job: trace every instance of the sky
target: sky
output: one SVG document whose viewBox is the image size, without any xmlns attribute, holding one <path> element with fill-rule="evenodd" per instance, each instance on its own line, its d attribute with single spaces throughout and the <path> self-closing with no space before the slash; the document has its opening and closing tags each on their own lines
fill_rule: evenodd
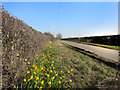
<svg viewBox="0 0 120 90">
<path fill-rule="evenodd" d="M 22 20 L 27 24 L 37 30 L 43 33 L 45 32 L 49 32 L 53 34 L 54 36 L 59 33 L 61 33 L 63 37 L 75 37 L 80 36 L 78 37 L 91 36 L 112 35 L 118 34 L 118 3 L 116 2 L 2 2 L 2 4 L 7 11 L 12 15 Z"/>
</svg>

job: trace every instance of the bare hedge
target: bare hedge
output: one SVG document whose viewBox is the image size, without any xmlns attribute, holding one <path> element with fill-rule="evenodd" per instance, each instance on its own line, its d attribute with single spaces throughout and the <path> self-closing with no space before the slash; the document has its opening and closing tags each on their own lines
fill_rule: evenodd
<svg viewBox="0 0 120 90">
<path fill-rule="evenodd" d="M 29 63 L 37 54 L 40 54 L 40 50 L 50 41 L 54 41 L 56 39 L 50 33 L 48 34 L 43 34 L 40 32 L 36 30 L 35 30 L 31 27 L 26 24 L 22 21 L 17 18 L 16 18 L 12 16 L 6 11 L 2 11 L 2 41 L 3 47 L 2 52 L 2 56 L 3 70 L 2 75 L 3 83 L 3 87 L 7 88 L 9 87 L 13 87 L 14 83 L 17 82 L 18 86 L 20 81 L 21 83 L 22 78 L 21 73 L 27 70 L 25 67 L 24 60 L 27 59 L 28 59 Z M 19 56 L 16 55 L 19 54 Z M 17 80 L 19 81 L 16 81 Z"/>
</svg>

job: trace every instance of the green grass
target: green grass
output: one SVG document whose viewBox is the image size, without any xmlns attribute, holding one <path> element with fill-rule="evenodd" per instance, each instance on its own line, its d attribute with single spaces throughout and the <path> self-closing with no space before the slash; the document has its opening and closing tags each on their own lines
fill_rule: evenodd
<svg viewBox="0 0 120 90">
<path fill-rule="evenodd" d="M 75 41 L 71 41 L 73 42 L 77 42 L 78 43 L 91 45 L 96 46 L 107 48 L 116 50 L 120 50 L 120 46 L 115 46 L 109 45 L 99 44 L 93 43 L 83 42 Z"/>
<path fill-rule="evenodd" d="M 95 85 L 101 85 L 101 81 L 103 84 L 104 85 L 109 85 L 109 83 L 115 83 L 110 81 L 115 80 L 119 77 L 116 77 L 117 70 L 115 70 L 115 69 L 105 65 L 102 63 L 97 61 L 97 59 L 94 59 L 88 56 L 73 50 L 67 47 L 63 44 L 57 41 L 56 42 L 44 48 L 45 49 L 41 51 L 41 54 L 39 54 L 33 59 L 31 63 L 28 62 L 27 59 L 25 60 L 27 67 L 24 69 L 27 69 L 27 72 L 22 73 L 23 75 L 23 76 L 20 88 L 59 88 L 88 88 L 92 87 L 99 88 Z M 13 86 L 16 87 L 17 87 L 17 85 Z"/>
<path fill-rule="evenodd" d="M 82 44 L 85 44 L 97 46 L 107 48 L 116 50 L 120 50 L 120 46 L 114 46 L 101 44 L 89 43 L 85 42 Z"/>
<path fill-rule="evenodd" d="M 68 72 L 64 70 L 65 66 L 63 68 L 63 63 L 62 65 L 61 60 L 63 60 L 63 56 L 57 52 L 55 47 L 53 46 L 55 45 L 49 45 L 41 52 L 44 54 L 40 55 L 37 55 L 35 59 L 29 64 L 31 65 L 28 65 L 29 68 L 27 72 L 25 74 L 24 72 L 24 77 L 23 82 L 21 86 L 21 88 L 63 88 L 67 87 L 66 85 L 71 82 L 73 82 L 69 80 L 67 81 L 66 82 L 66 78 L 68 74 Z"/>
<path fill-rule="evenodd" d="M 97 85 L 101 85 L 102 82 L 105 87 L 106 85 L 104 81 L 107 81 L 108 84 L 108 82 L 115 83 L 111 81 L 114 80 L 115 80 L 119 77 L 116 77 L 116 73 L 119 72 L 115 69 L 105 65 L 101 62 L 100 62 L 96 59 L 94 59 L 88 56 L 73 50 L 67 47 L 65 47 L 67 46 L 61 43 L 57 42 L 55 44 L 56 48 L 57 46 L 57 51 L 64 54 L 64 59 L 62 63 L 64 63 L 64 65 L 68 68 L 64 69 L 67 71 L 67 69 L 73 68 L 73 73 L 68 76 L 67 78 L 68 80 L 71 79 L 74 81 L 68 85 L 75 88 L 85 88 L 94 87 L 98 88 Z"/>
</svg>

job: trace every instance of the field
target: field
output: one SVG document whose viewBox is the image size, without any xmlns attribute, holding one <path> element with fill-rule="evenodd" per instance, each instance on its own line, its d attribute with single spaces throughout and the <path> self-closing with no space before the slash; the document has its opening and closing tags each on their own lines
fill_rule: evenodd
<svg viewBox="0 0 120 90">
<path fill-rule="evenodd" d="M 63 44 L 57 41 L 48 46 L 42 50 L 41 51 L 42 54 L 38 54 L 34 60 L 30 63 L 29 63 L 26 58 L 25 63 L 27 65 L 26 69 L 28 69 L 27 72 L 26 72 L 22 74 L 23 76 L 24 77 L 20 86 L 17 86 L 16 84 L 12 87 L 31 88 L 98 88 L 103 87 L 112 88 L 116 88 L 118 83 L 118 78 L 117 73 L 119 72 L 115 69 L 105 65 L 97 60 L 98 59 L 94 59 L 88 56 L 73 50 L 67 47 Z"/>
</svg>

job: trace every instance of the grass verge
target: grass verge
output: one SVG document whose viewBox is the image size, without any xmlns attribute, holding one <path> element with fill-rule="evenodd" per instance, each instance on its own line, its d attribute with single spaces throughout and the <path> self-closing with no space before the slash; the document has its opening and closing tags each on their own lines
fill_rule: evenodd
<svg viewBox="0 0 120 90">
<path fill-rule="evenodd" d="M 66 80 L 66 78 L 72 71 L 72 69 L 71 69 L 67 71 L 64 70 L 65 66 L 62 65 L 64 64 L 60 62 L 63 60 L 63 56 L 57 52 L 56 47 L 53 46 L 55 45 L 47 45 L 47 47 L 41 52 L 44 54 L 40 55 L 37 55 L 35 59 L 30 63 L 28 65 L 29 68 L 27 72 L 25 73 L 23 73 L 24 78 L 22 84 L 21 83 L 21 88 L 63 88 L 67 87 L 68 84 L 72 82 L 71 78 L 70 80 Z M 27 64 L 27 59 L 26 62 Z"/>
<path fill-rule="evenodd" d="M 114 46 L 101 44 L 90 43 L 86 42 L 73 41 L 71 42 L 74 42 L 84 44 L 96 46 L 107 48 L 116 50 L 120 50 L 120 46 Z"/>
<path fill-rule="evenodd" d="M 47 45 L 47 47 L 42 50 L 42 54 L 36 56 L 30 64 L 27 60 L 26 58 L 25 61 L 27 65 L 27 72 L 23 73 L 23 78 L 22 82 L 20 86 L 14 85 L 14 88 L 18 87 L 19 88 L 59 88 L 91 88 L 108 87 L 112 85 L 113 85 L 112 88 L 115 87 L 113 88 L 117 87 L 118 79 L 119 76 L 116 75 L 117 72 L 119 74 L 117 70 L 113 68 L 107 66 L 100 62 L 96 59 L 94 59 L 88 56 L 78 52 L 66 47 L 66 46 L 61 43 L 57 41 L 52 45 Z"/>
<path fill-rule="evenodd" d="M 118 86 L 118 82 L 118 78 L 120 78 L 120 77 L 117 70 L 108 66 L 104 65 L 101 61 L 100 63 L 97 59 L 94 59 L 88 56 L 78 52 L 66 47 L 66 46 L 59 42 L 56 42 L 55 45 L 57 47 L 57 51 L 60 53 L 63 53 L 64 57 L 64 60 L 63 58 L 62 62 L 67 68 L 65 69 L 66 71 L 71 68 L 73 68 L 73 73 L 68 77 L 67 78 L 68 80 L 71 79 L 74 81 L 71 83 L 70 84 L 71 87 L 78 88 L 90 88 L 109 87 L 114 88 Z M 117 83 L 116 85 L 115 83 L 116 83 Z"/>
</svg>

